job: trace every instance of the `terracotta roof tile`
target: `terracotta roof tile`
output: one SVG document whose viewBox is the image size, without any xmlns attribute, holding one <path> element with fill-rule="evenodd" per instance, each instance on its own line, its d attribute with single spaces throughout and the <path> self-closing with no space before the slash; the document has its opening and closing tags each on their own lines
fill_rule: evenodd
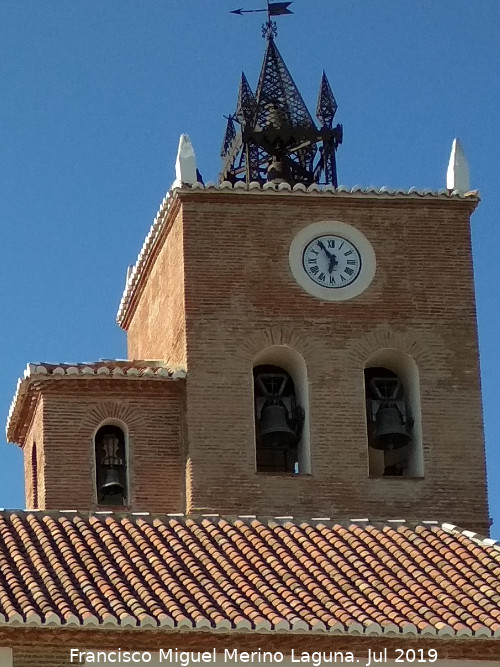
<svg viewBox="0 0 500 667">
<path fill-rule="evenodd" d="M 327 521 L 260 520 L 255 518 L 192 517 L 48 512 L 4 512 L 0 514 L 0 623 L 4 624 L 108 626 L 277 630 L 303 632 L 312 630 L 373 634 L 388 632 L 436 634 L 442 636 L 500 636 L 500 546 L 449 526 L 396 524 L 387 525 L 359 524 L 342 525 Z"/>
</svg>

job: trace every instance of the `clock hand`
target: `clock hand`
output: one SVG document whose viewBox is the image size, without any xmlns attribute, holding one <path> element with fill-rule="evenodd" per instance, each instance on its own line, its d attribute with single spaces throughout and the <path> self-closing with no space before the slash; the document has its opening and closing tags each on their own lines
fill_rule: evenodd
<svg viewBox="0 0 500 667">
<path fill-rule="evenodd" d="M 329 274 L 331 274 L 333 270 L 338 264 L 338 262 L 335 255 L 330 253 L 328 253 L 329 257 L 329 265 L 328 270 Z"/>
<path fill-rule="evenodd" d="M 333 261 L 335 266 L 338 263 L 335 256 L 327 250 L 323 242 L 319 240 L 318 240 L 317 244 L 325 253 L 331 262 Z"/>
<path fill-rule="evenodd" d="M 330 259 L 331 256 L 329 252 L 326 248 L 324 244 L 320 239 L 319 241 L 318 239 L 317 244 L 326 254 Z"/>
<path fill-rule="evenodd" d="M 325 253 L 329 260 L 329 262 L 328 273 L 331 274 L 336 266 L 338 265 L 338 262 L 335 255 L 327 250 L 324 244 L 321 240 L 317 240 L 317 244 Z"/>
</svg>

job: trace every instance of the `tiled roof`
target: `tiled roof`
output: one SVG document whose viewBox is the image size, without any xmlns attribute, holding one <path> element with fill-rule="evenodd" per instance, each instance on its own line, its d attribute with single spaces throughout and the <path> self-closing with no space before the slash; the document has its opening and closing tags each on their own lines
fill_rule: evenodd
<svg viewBox="0 0 500 667">
<path fill-rule="evenodd" d="M 16 391 L 9 410 L 6 426 L 6 433 L 8 441 L 14 441 L 17 422 L 26 402 L 35 398 L 33 389 L 36 384 L 42 381 L 62 379 L 101 378 L 137 380 L 143 379 L 168 380 L 178 380 L 186 377 L 185 369 L 169 367 L 158 361 L 132 360 L 101 360 L 96 362 L 71 364 L 67 363 L 29 363 L 26 368 L 23 377 L 18 380 Z"/>
<path fill-rule="evenodd" d="M 186 374 L 184 370 L 166 366 L 160 361 L 102 359 L 96 362 L 82 363 L 29 363 L 24 373 L 24 379 L 70 376 L 104 376 L 116 378 L 157 378 L 174 380 L 184 378 Z"/>
<path fill-rule="evenodd" d="M 226 181 L 219 184 L 211 183 L 206 184 L 196 183 L 184 188 L 173 188 L 164 198 L 144 242 L 135 264 L 128 269 L 126 283 L 117 314 L 117 324 L 122 325 L 125 321 L 130 304 L 150 256 L 164 228 L 175 192 L 182 190 L 192 192 L 223 192 L 239 194 L 250 193 L 255 193 L 283 195 L 290 192 L 298 196 L 302 195 L 343 198 L 368 198 L 372 197 L 393 199 L 398 198 L 428 199 L 435 200 L 465 199 L 477 202 L 479 198 L 478 191 L 463 192 L 458 190 L 451 192 L 446 189 L 435 191 L 428 189 L 418 189 L 414 187 L 407 190 L 371 186 L 364 188 L 360 186 L 348 187 L 341 185 L 337 188 L 330 186 L 321 186 L 314 184 L 308 187 L 302 184 L 296 184 L 293 188 L 287 183 L 280 183 L 270 182 L 263 185 L 257 182 L 246 183 L 242 182 L 232 183 Z"/>
<path fill-rule="evenodd" d="M 280 518 L 262 520 L 254 517 L 223 518 L 216 515 L 199 516 L 131 514 L 52 512 L 0 512 L 0 623 L 13 625 L 125 627 L 278 631 L 459 637 L 500 637 L 500 544 L 446 524 L 392 522 L 382 525 L 354 520 L 343 525 L 321 518 L 302 521 Z"/>
</svg>

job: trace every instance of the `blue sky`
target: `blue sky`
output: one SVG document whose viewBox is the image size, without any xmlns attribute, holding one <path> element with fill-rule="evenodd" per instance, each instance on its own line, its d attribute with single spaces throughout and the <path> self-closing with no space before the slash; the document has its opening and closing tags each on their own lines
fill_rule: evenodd
<svg viewBox="0 0 500 667">
<path fill-rule="evenodd" d="M 256 83 L 265 44 L 260 35 L 261 15 L 233 16 L 228 11 L 244 6 L 251 9 L 263 6 L 262 0 L 79 0 L 2 0 L 0 7 L 0 184 L 1 210 L 0 353 L 1 357 L 0 412 L 6 416 L 17 382 L 28 361 L 83 361 L 126 356 L 125 335 L 114 322 L 128 264 L 134 262 L 161 200 L 174 179 L 174 164 L 179 134 L 190 134 L 204 180 L 216 180 L 220 164 L 219 153 L 225 125 L 224 115 L 234 110 L 240 73 L 244 69 L 252 86 Z M 280 19 L 279 47 L 310 109 L 314 111 L 322 69 L 326 70 L 339 106 L 337 121 L 344 124 L 344 143 L 337 154 L 340 184 L 442 189 L 452 140 L 459 135 L 470 163 L 472 187 L 480 189 L 483 200 L 472 222 L 490 494 L 493 534 L 500 538 L 499 429 L 500 264 L 499 195 L 500 3 L 496 0 L 412 0 L 294 0 L 294 15 Z M 21 451 L 3 443 L 0 447 L 0 506 L 24 506 Z"/>
</svg>

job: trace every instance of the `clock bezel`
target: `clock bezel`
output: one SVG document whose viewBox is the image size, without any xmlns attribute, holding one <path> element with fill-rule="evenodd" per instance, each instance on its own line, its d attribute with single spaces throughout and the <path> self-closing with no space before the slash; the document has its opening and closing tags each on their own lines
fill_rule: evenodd
<svg viewBox="0 0 500 667">
<path fill-rule="evenodd" d="M 289 256 L 289 263 L 292 274 L 299 285 L 312 296 L 325 301 L 344 301 L 354 298 L 366 290 L 374 278 L 376 270 L 376 261 L 374 249 L 364 234 L 354 227 L 341 221 L 321 221 L 309 225 L 298 232 L 290 245 Z M 305 270 L 303 263 L 303 256 L 306 248 L 314 239 L 326 235 L 335 235 L 343 238 L 356 247 L 361 259 L 361 269 L 355 280 L 346 286 L 335 288 L 321 286 L 314 281 Z"/>
</svg>

